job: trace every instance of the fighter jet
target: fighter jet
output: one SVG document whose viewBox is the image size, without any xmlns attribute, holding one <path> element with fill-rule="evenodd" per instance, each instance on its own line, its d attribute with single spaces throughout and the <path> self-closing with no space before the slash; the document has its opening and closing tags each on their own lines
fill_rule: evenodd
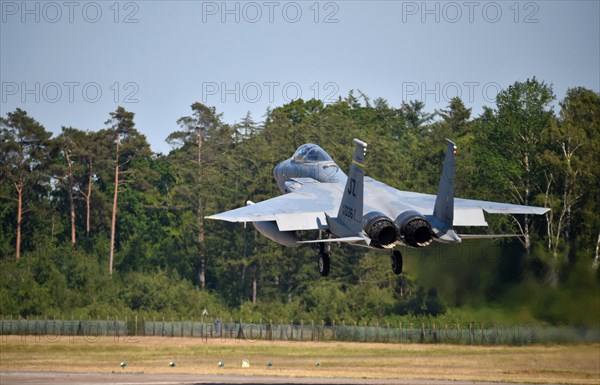
<svg viewBox="0 0 600 385">
<path fill-rule="evenodd" d="M 330 268 L 330 243 L 343 243 L 375 249 L 390 249 L 392 270 L 396 275 L 402 272 L 402 256 L 397 246 L 416 248 L 426 247 L 434 241 L 445 243 L 460 243 L 462 239 L 499 237 L 511 235 L 459 235 L 454 228 L 464 226 L 488 226 L 483 213 L 498 214 L 520 214 L 541 215 L 547 212 L 548 208 L 456 198 L 454 196 L 455 160 L 457 145 L 448 139 L 437 195 L 401 191 L 365 175 L 365 160 L 367 143 L 354 138 L 355 150 L 349 172 L 347 176 L 328 154 L 316 144 L 305 144 L 299 147 L 291 158 L 280 163 L 274 168 L 273 175 L 283 195 L 257 203 L 247 201 L 247 206 L 207 217 L 232 222 L 251 222 L 260 233 L 273 241 L 288 247 L 295 247 L 305 244 L 314 244 L 317 252 L 320 276 L 327 276 Z M 304 240 L 302 231 L 318 230 L 319 238 Z"/>
</svg>

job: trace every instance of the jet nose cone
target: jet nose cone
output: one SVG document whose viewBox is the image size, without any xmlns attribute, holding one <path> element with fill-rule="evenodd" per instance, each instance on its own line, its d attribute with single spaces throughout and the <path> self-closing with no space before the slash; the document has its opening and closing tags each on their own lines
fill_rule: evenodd
<svg viewBox="0 0 600 385">
<path fill-rule="evenodd" d="M 276 180 L 279 181 L 282 175 L 282 163 L 284 162 L 281 162 L 274 167 L 273 171 L 273 175 Z"/>
<path fill-rule="evenodd" d="M 288 161 L 287 160 L 280 163 L 274 167 L 273 171 L 273 175 L 279 187 L 282 192 L 286 192 L 285 189 L 285 185 L 286 177 L 285 173 L 286 165 Z"/>
</svg>

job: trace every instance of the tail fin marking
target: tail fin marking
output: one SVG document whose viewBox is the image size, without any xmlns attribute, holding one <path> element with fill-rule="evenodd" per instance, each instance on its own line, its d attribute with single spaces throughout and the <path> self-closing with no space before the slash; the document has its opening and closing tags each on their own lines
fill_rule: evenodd
<svg viewBox="0 0 600 385">
<path fill-rule="evenodd" d="M 362 232 L 363 207 L 364 187 L 364 166 L 367 143 L 354 138 L 353 142 L 357 145 L 356 146 L 347 181 L 345 187 L 340 207 L 336 218 L 328 218 L 330 229 L 337 237 L 345 237 L 356 236 Z"/>
</svg>

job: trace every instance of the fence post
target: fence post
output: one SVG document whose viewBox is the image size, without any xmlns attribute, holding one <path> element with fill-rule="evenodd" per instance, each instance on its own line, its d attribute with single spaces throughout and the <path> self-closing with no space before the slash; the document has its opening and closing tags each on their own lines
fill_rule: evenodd
<svg viewBox="0 0 600 385">
<path fill-rule="evenodd" d="M 335 322 L 336 321 L 332 320 L 332 340 L 336 340 L 336 335 L 335 330 L 336 332 L 335 326 Z"/>
<path fill-rule="evenodd" d="M 280 333 L 279 340 L 283 340 L 283 330 L 282 323 L 281 319 L 279 323 L 279 327 Z"/>
<path fill-rule="evenodd" d="M 390 325 L 388 321 L 387 324 L 387 342 L 390 342 Z"/>
<path fill-rule="evenodd" d="M 485 329 L 485 323 L 484 323 L 480 325 L 481 335 L 481 345 L 484 345 L 486 341 L 485 340 L 485 332 L 484 327 Z"/>
<path fill-rule="evenodd" d="M 448 325 L 446 322 L 444 326 L 444 331 L 443 338 L 444 340 L 448 340 Z M 457 329 L 458 331 L 458 328 Z"/>
<path fill-rule="evenodd" d="M 403 331 L 402 326 L 402 322 L 399 322 L 399 332 L 400 330 L 399 342 L 402 342 Z"/>
<path fill-rule="evenodd" d="M 471 344 L 471 339 L 472 325 L 473 324 L 469 323 L 468 328 L 468 336 L 467 343 L 470 344 Z"/>
</svg>

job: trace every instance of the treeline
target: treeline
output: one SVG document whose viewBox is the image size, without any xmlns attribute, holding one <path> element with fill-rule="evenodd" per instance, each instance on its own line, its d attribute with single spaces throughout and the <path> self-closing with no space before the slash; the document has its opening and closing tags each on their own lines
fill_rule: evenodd
<svg viewBox="0 0 600 385">
<path fill-rule="evenodd" d="M 352 93 L 327 106 L 318 100 L 297 100 L 267 111 L 264 123 L 256 123 L 249 114 L 237 124 L 227 124 L 213 107 L 194 102 L 189 115 L 176 121 L 180 128 L 166 138 L 172 149 L 168 154 L 153 153 L 143 133 L 136 128 L 134 113 L 120 107 L 108 114 L 104 129 L 87 131 L 65 126 L 56 137 L 20 108 L 0 119 L 0 279 L 0 313 L 24 316 L 74 312 L 85 315 L 127 314 L 236 317 L 364 321 L 429 316 L 451 319 L 502 314 L 505 319 L 535 319 L 556 324 L 597 325 L 600 318 L 599 290 L 600 200 L 600 94 L 584 88 L 570 88 L 554 112 L 555 95 L 550 84 L 533 79 L 511 85 L 499 94 L 495 106 L 474 117 L 459 97 L 451 100 L 447 108 L 428 114 L 422 101 L 410 101 L 397 108 L 382 100 Z M 458 145 L 456 195 L 465 197 L 551 207 L 547 217 L 497 216 L 488 218 L 491 232 L 521 232 L 525 237 L 510 240 L 465 242 L 459 246 L 438 246 L 407 252 L 406 272 L 399 276 L 392 275 L 387 254 L 346 247 L 333 249 L 332 274 L 325 280 L 318 276 L 315 256 L 311 248 L 284 249 L 258 235 L 252 227 L 205 220 L 205 216 L 280 194 L 272 177 L 272 168 L 305 142 L 318 143 L 346 170 L 350 162 L 353 137 L 368 141 L 367 174 L 400 189 L 435 193 L 444 152 L 443 138 L 452 138 Z"/>
</svg>

